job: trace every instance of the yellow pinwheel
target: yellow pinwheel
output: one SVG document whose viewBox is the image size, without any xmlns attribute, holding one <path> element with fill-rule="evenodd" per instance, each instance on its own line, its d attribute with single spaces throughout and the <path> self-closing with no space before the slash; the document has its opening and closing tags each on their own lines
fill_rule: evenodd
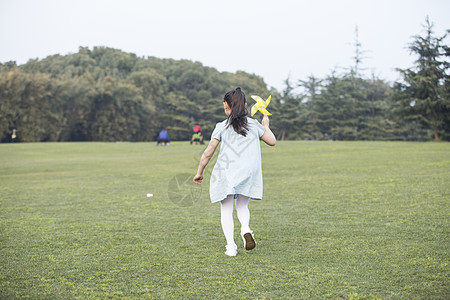
<svg viewBox="0 0 450 300">
<path fill-rule="evenodd" d="M 256 102 L 252 107 L 251 112 L 251 116 L 252 116 L 258 111 L 259 111 L 264 115 L 273 115 L 269 112 L 268 112 L 266 108 L 269 104 L 271 100 L 271 95 L 268 97 L 266 101 L 265 101 L 260 97 L 256 95 L 251 95 L 251 96 Z"/>
</svg>

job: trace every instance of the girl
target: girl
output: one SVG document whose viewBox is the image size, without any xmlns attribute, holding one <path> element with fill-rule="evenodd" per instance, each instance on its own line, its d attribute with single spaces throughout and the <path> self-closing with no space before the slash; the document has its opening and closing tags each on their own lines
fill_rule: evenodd
<svg viewBox="0 0 450 300">
<path fill-rule="evenodd" d="M 212 173 L 210 183 L 210 197 L 212 203 L 220 202 L 221 208 L 221 224 L 227 242 L 225 255 L 236 256 L 237 248 L 234 238 L 233 201 L 235 204 L 238 218 L 241 224 L 241 235 L 243 239 L 245 250 L 252 250 L 256 245 L 253 233 L 249 227 L 250 214 L 248 207 L 249 199 L 262 200 L 263 185 L 261 161 L 260 139 L 269 145 L 274 146 L 276 142 L 276 138 L 270 129 L 268 116 L 264 115 L 262 125 L 257 121 L 248 117 L 245 95 L 239 87 L 224 94 L 223 103 L 224 109 L 227 119 L 221 122 L 217 123 L 211 137 L 211 141 L 202 155 L 197 172 L 193 180 L 198 184 L 202 182 L 204 169 L 213 155 L 218 144 L 222 142 L 218 158 Z"/>
</svg>

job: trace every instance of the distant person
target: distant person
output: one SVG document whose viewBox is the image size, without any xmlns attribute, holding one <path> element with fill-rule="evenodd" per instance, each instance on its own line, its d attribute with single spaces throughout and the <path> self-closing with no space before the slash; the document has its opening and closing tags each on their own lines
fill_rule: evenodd
<svg viewBox="0 0 450 300">
<path fill-rule="evenodd" d="M 170 144 L 170 138 L 168 133 L 166 129 L 163 129 L 159 134 L 157 141 L 157 146 L 162 145 L 166 146 Z"/>
<path fill-rule="evenodd" d="M 195 125 L 193 128 L 193 135 L 192 135 L 190 143 L 193 144 L 193 143 L 198 144 L 203 144 L 204 142 L 204 140 L 201 127 L 199 125 Z"/>
<path fill-rule="evenodd" d="M 15 141 L 17 136 L 16 135 L 16 129 L 13 129 L 12 131 L 11 138 L 11 142 L 14 142 Z"/>
<path fill-rule="evenodd" d="M 202 134 L 202 132 L 196 132 L 198 133 L 193 133 L 190 143 L 193 144 L 193 143 L 198 144 L 204 144 L 204 138 Z"/>
<path fill-rule="evenodd" d="M 200 143 L 202 139 L 201 132 L 196 132 L 198 133 L 193 133 L 191 140 L 190 144 L 191 142 L 191 144 L 195 143 L 193 144 L 198 144 Z"/>
<path fill-rule="evenodd" d="M 227 242 L 225 255 L 236 256 L 237 248 L 234 239 L 233 203 L 235 203 L 238 218 L 241 224 L 241 235 L 246 251 L 255 248 L 256 244 L 253 233 L 249 227 L 250 215 L 248 207 L 249 199 L 262 200 L 263 184 L 261 158 L 260 139 L 269 145 L 274 146 L 276 142 L 276 138 L 270 129 L 268 116 L 264 115 L 262 125 L 256 120 L 248 117 L 245 95 L 239 87 L 226 93 L 223 99 L 223 106 L 227 119 L 216 124 L 209 143 L 201 158 L 196 175 L 194 176 L 193 181 L 198 184 L 202 183 L 204 169 L 213 155 L 219 143 L 222 142 L 218 158 L 211 175 L 210 186 L 210 197 L 212 203 L 220 202 L 221 210 L 221 225 Z"/>
</svg>

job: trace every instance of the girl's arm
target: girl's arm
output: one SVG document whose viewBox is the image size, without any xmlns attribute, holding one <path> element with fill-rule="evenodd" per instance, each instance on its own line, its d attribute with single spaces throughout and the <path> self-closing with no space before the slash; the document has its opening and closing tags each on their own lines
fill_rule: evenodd
<svg viewBox="0 0 450 300">
<path fill-rule="evenodd" d="M 276 142 L 276 139 L 269 127 L 269 119 L 267 115 L 264 115 L 262 122 L 263 127 L 265 128 L 265 132 L 264 133 L 261 137 L 261 141 L 262 139 L 266 144 L 271 146 L 275 146 Z"/>
<path fill-rule="evenodd" d="M 218 144 L 219 144 L 219 140 L 213 138 L 209 143 L 202 156 L 198 167 L 197 173 L 193 179 L 194 183 L 201 184 L 203 177 L 203 171 L 206 166 L 213 155 Z"/>
</svg>

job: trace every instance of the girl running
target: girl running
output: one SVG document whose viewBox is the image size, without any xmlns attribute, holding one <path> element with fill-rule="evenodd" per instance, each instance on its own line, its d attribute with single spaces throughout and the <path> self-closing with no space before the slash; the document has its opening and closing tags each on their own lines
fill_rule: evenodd
<svg viewBox="0 0 450 300">
<path fill-rule="evenodd" d="M 262 125 L 257 121 L 248 117 L 247 105 L 245 95 L 239 87 L 226 93 L 223 99 L 223 105 L 227 120 L 217 123 L 211 137 L 211 141 L 202 155 L 197 172 L 193 180 L 198 184 L 202 182 L 204 169 L 213 155 L 218 144 L 222 142 L 218 158 L 212 173 L 210 183 L 210 197 L 212 203 L 220 202 L 221 208 L 221 224 L 227 242 L 225 255 L 236 256 L 237 252 L 237 246 L 234 241 L 233 203 L 235 203 L 238 218 L 241 224 L 241 236 L 246 250 L 254 249 L 256 245 L 253 233 L 249 226 L 250 215 L 248 207 L 249 199 L 262 200 L 263 184 L 261 158 L 260 139 L 270 146 L 276 145 L 276 138 L 270 129 L 268 116 L 264 115 Z"/>
</svg>

